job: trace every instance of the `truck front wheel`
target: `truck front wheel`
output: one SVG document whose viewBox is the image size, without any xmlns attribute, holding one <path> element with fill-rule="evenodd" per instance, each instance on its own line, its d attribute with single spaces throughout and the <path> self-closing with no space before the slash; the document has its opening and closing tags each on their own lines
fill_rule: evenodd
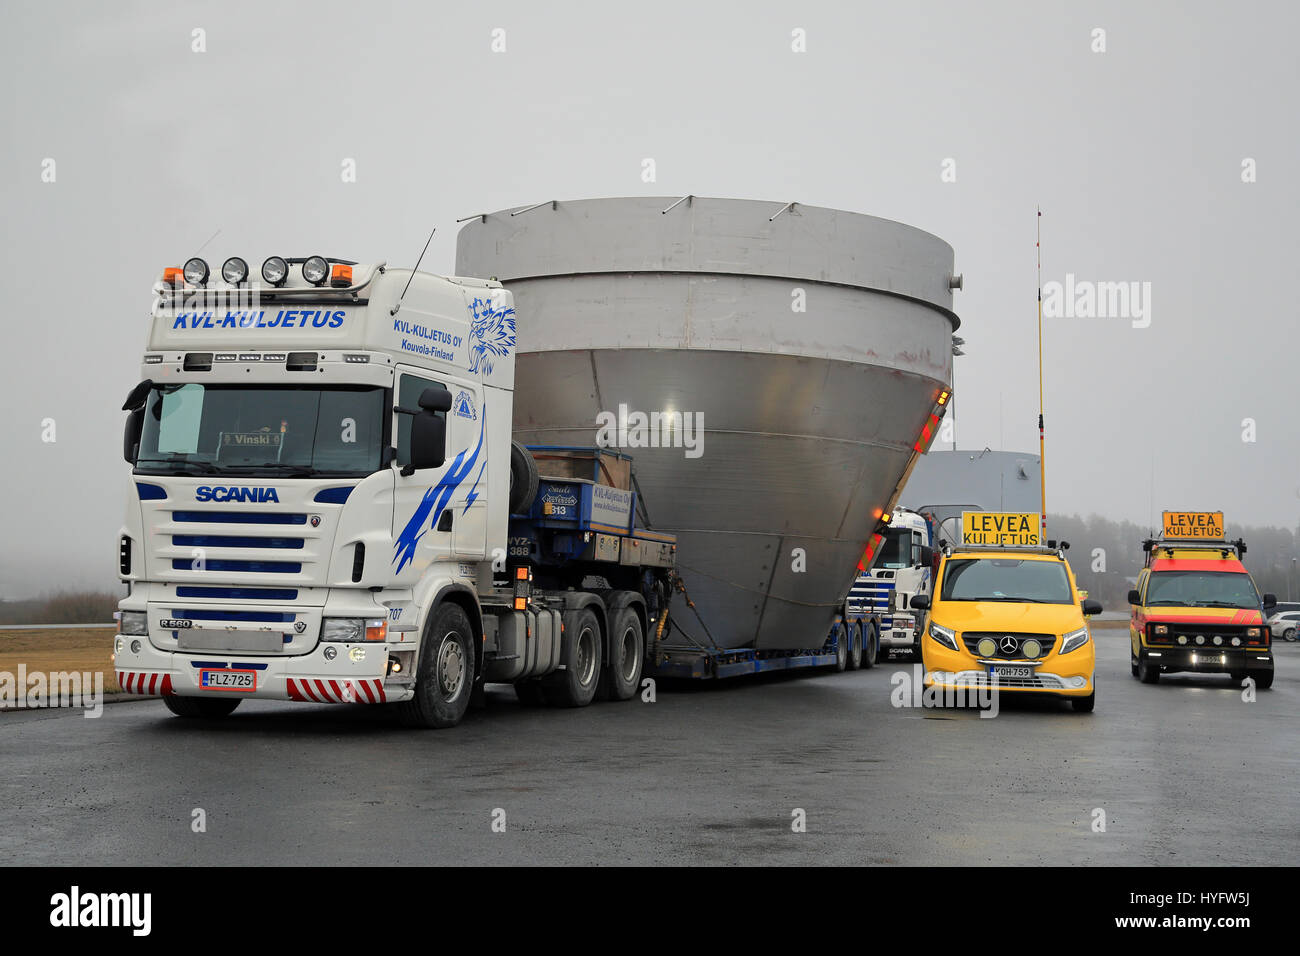
<svg viewBox="0 0 1300 956">
<path fill-rule="evenodd" d="M 590 607 L 565 611 L 564 616 L 561 660 L 562 668 L 542 678 L 547 703 L 563 707 L 582 707 L 590 703 L 595 695 L 600 678 L 602 661 L 602 644 L 599 621 Z"/>
<path fill-rule="evenodd" d="M 166 706 L 177 717 L 213 719 L 226 717 L 234 711 L 243 700 L 236 698 L 231 699 L 223 698 L 190 697 L 167 695 L 163 699 Z"/>
<path fill-rule="evenodd" d="M 413 698 L 397 704 L 399 717 L 405 725 L 428 728 L 444 728 L 456 725 L 463 717 L 469 705 L 474 681 L 474 653 L 470 623 L 463 609 L 453 603 L 444 603 L 436 610 L 422 645 Z"/>
</svg>

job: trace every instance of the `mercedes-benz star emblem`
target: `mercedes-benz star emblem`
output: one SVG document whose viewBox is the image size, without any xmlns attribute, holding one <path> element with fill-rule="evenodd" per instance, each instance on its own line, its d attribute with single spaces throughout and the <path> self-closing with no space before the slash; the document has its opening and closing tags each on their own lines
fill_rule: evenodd
<svg viewBox="0 0 1300 956">
<path fill-rule="evenodd" d="M 1015 652 L 1019 648 L 1019 643 L 1017 639 L 1010 635 L 1006 635 L 1000 641 L 999 645 L 1004 654 L 1010 654 Z"/>
</svg>

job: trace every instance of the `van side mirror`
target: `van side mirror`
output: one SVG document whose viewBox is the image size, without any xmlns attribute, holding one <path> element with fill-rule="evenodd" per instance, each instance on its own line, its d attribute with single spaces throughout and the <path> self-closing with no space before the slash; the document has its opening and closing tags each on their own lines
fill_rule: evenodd
<svg viewBox="0 0 1300 956">
<path fill-rule="evenodd" d="M 1081 602 L 1082 612 L 1085 616 L 1089 616 L 1102 613 L 1103 609 L 1102 605 L 1096 600 L 1086 599 Z"/>
<path fill-rule="evenodd" d="M 1140 605 L 1140 596 L 1139 591 L 1135 589 L 1130 589 L 1127 598 L 1129 604 L 1134 605 Z"/>
<path fill-rule="evenodd" d="M 1277 606 L 1277 600 L 1275 595 L 1271 593 L 1265 593 L 1263 596 L 1262 605 L 1264 610 L 1269 610 Z"/>
<path fill-rule="evenodd" d="M 927 546 L 921 546 L 920 551 L 920 566 L 927 567 L 931 565 L 933 561 L 933 549 Z"/>
<path fill-rule="evenodd" d="M 129 413 L 125 422 L 123 438 L 123 457 L 126 462 L 134 467 L 138 456 L 145 410 L 146 406 L 142 405 Z"/>
<path fill-rule="evenodd" d="M 922 594 L 913 594 L 909 602 L 911 608 L 918 610 L 928 610 L 930 607 L 930 599 L 928 595 Z"/>
</svg>

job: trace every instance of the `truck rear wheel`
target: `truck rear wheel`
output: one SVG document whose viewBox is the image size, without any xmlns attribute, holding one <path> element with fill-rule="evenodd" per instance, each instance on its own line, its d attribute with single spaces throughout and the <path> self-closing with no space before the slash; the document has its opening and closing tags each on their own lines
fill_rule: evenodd
<svg viewBox="0 0 1300 956">
<path fill-rule="evenodd" d="M 563 615 L 564 631 L 562 640 L 561 669 L 543 677 L 542 681 L 547 701 L 557 706 L 570 707 L 582 707 L 590 703 L 595 695 L 601 674 L 602 646 L 599 622 L 594 612 L 589 608 L 567 610 Z"/>
<path fill-rule="evenodd" d="M 226 717 L 234 711 L 242 701 L 240 698 L 213 698 L 166 695 L 163 699 L 166 706 L 176 716 L 186 718 L 216 719 Z"/>
<path fill-rule="evenodd" d="M 835 640 L 836 648 L 836 658 L 833 666 L 834 672 L 839 673 L 846 670 L 848 658 L 848 645 L 851 639 L 851 630 L 846 624 L 838 626 Z"/>
<path fill-rule="evenodd" d="M 848 654 L 847 669 L 852 671 L 860 668 L 863 661 L 863 630 L 861 622 L 855 622 L 852 626 L 850 632 Z"/>
<path fill-rule="evenodd" d="M 645 652 L 644 634 L 639 615 L 634 606 L 626 605 L 617 610 L 613 615 L 610 640 L 610 659 L 607 666 L 607 681 L 610 700 L 627 700 L 635 695 L 639 687 Z"/>
<path fill-rule="evenodd" d="M 444 603 L 437 608 L 422 644 L 413 698 L 397 705 L 399 718 L 405 725 L 426 728 L 446 728 L 456 725 L 463 717 L 469 705 L 474 682 L 474 653 L 471 627 L 465 611 L 456 604 Z"/>
</svg>

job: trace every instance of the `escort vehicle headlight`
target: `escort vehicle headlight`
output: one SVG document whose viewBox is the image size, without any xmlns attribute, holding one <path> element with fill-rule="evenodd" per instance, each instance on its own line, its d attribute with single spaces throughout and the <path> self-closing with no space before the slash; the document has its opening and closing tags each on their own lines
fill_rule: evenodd
<svg viewBox="0 0 1300 956">
<path fill-rule="evenodd" d="M 1181 645 L 1186 645 L 1188 641 L 1187 635 L 1178 635 L 1177 642 Z"/>
<path fill-rule="evenodd" d="M 1025 657 L 1032 659 L 1039 657 L 1042 651 L 1042 647 L 1040 642 L 1034 639 L 1029 639 L 1024 642 L 1022 646 L 1022 650 Z"/>
<path fill-rule="evenodd" d="M 319 285 L 325 281 L 329 274 L 329 264 L 325 258 L 318 256 L 313 256 L 303 261 L 301 273 L 304 279 L 313 285 Z"/>
<path fill-rule="evenodd" d="M 958 649 L 954 630 L 930 622 L 929 629 L 931 635 L 936 641 L 952 650 Z"/>
<path fill-rule="evenodd" d="M 1158 636 L 1163 636 L 1168 634 L 1168 626 L 1163 624 L 1157 624 L 1154 628 L 1154 634 Z"/>
<path fill-rule="evenodd" d="M 322 624 L 321 641 L 358 642 L 365 640 L 365 620 L 358 618 L 325 618 Z"/>
<path fill-rule="evenodd" d="M 1231 643 L 1233 647 L 1240 646 L 1241 642 L 1241 638 L 1236 636 L 1231 638 Z"/>
<path fill-rule="evenodd" d="M 129 636 L 147 636 L 147 616 L 145 612 L 129 611 L 123 611 L 120 616 L 119 633 Z"/>
<path fill-rule="evenodd" d="M 284 258 L 277 256 L 273 256 L 266 259 L 262 265 L 261 274 L 264 281 L 273 286 L 279 286 L 285 282 L 288 274 L 288 264 Z"/>
<path fill-rule="evenodd" d="M 997 650 L 997 643 L 991 638 L 984 638 L 979 641 L 977 648 L 978 654 L 982 657 L 987 658 L 993 656 Z"/>
<path fill-rule="evenodd" d="M 1060 654 L 1068 653 L 1086 644 L 1089 638 L 1089 630 L 1085 627 L 1073 631 L 1063 635 Z"/>
<path fill-rule="evenodd" d="M 242 283 L 247 279 L 249 270 L 246 261 L 238 257 L 231 257 L 225 261 L 222 267 L 222 277 L 227 283 L 237 285 Z"/>
<path fill-rule="evenodd" d="M 196 257 L 188 260 L 185 264 L 183 269 L 184 279 L 187 284 L 195 286 L 201 286 L 205 284 L 209 276 L 209 267 L 204 259 Z"/>
<path fill-rule="evenodd" d="M 1246 636 L 1249 638 L 1258 638 L 1261 633 L 1261 629 L 1257 627 L 1251 627 L 1246 630 Z"/>
<path fill-rule="evenodd" d="M 1199 634 L 1195 636 L 1195 643 L 1202 646 L 1205 642 L 1205 636 Z"/>
<path fill-rule="evenodd" d="M 1223 640 L 1221 635 L 1215 635 L 1213 638 L 1213 642 L 1216 646 L 1222 644 Z"/>
</svg>

